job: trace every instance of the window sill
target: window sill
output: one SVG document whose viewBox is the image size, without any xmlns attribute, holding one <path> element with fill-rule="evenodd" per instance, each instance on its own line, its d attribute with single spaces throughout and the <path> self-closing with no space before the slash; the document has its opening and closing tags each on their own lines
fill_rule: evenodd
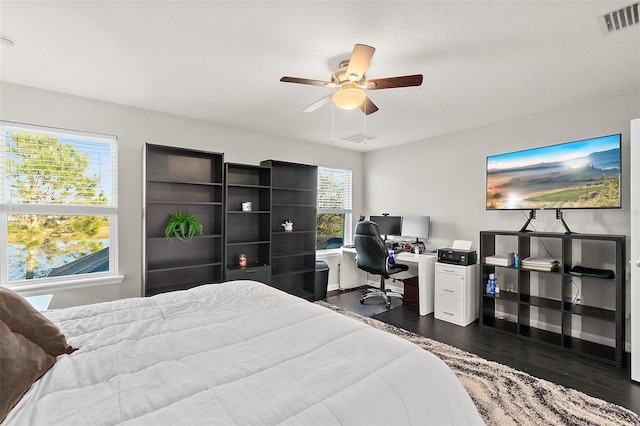
<svg viewBox="0 0 640 426">
<path fill-rule="evenodd" d="M 341 251 L 340 247 L 335 249 L 327 249 L 317 250 L 316 253 L 316 258 L 327 257 L 336 256 L 340 255 Z"/>
<path fill-rule="evenodd" d="M 24 282 L 6 285 L 7 288 L 23 296 L 31 296 L 44 294 L 62 290 L 74 289 L 106 285 L 113 285 L 122 283 L 124 279 L 124 275 L 107 275 L 107 276 L 80 278 L 82 279 L 47 281 L 40 281 L 32 283 L 26 283 Z"/>
</svg>

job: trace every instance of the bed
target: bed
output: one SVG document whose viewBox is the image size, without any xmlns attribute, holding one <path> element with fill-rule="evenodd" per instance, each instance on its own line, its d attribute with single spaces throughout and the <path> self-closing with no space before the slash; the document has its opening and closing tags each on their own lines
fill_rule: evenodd
<svg viewBox="0 0 640 426">
<path fill-rule="evenodd" d="M 138 424 L 142 425 L 179 424 L 307 425 L 360 424 L 364 425 L 437 424 L 483 424 L 469 395 L 450 369 L 434 355 L 403 339 L 257 282 L 249 281 L 232 281 L 144 298 L 136 298 L 49 311 L 44 313 L 62 332 L 75 351 L 57 356 L 54 365 L 36 381 L 9 412 L 2 425 L 64 425 Z"/>
</svg>

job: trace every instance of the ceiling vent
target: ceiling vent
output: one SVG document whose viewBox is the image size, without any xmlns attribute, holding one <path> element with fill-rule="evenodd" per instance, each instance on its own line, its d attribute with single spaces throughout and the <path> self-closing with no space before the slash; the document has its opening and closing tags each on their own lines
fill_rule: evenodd
<svg viewBox="0 0 640 426">
<path fill-rule="evenodd" d="M 341 141 L 360 144 L 358 143 L 365 143 L 379 137 L 371 135 L 366 135 L 363 133 L 357 133 L 356 134 L 346 137 L 338 139 Z"/>
<path fill-rule="evenodd" d="M 640 25 L 639 12 L 639 2 L 635 2 L 621 7 L 598 16 L 597 18 L 602 32 L 605 35 L 633 26 L 637 26 Z"/>
</svg>

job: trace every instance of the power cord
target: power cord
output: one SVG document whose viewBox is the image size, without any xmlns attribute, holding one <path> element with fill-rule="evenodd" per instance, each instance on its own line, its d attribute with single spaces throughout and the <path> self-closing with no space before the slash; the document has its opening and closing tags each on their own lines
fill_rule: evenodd
<svg viewBox="0 0 640 426">
<path fill-rule="evenodd" d="M 554 259 L 556 259 L 550 252 L 546 246 L 543 239 L 540 237 L 538 237 L 538 241 L 540 242 L 548 256 Z M 530 225 L 536 233 L 537 232 L 538 232 L 534 224 L 532 222 Z M 525 212 L 523 211 L 522 210 L 522 214 L 526 216 Z"/>
<path fill-rule="evenodd" d="M 509 321 L 512 315 L 512 313 L 510 309 L 506 306 L 503 299 L 499 299 L 503 308 L 507 311 L 507 315 L 506 316 L 498 317 L 495 318 L 502 320 Z"/>
<path fill-rule="evenodd" d="M 575 304 L 580 302 L 581 300 L 579 297 L 580 291 L 580 287 L 572 280 L 570 281 L 572 285 L 576 287 L 577 292 L 572 301 L 572 304 Z"/>
</svg>

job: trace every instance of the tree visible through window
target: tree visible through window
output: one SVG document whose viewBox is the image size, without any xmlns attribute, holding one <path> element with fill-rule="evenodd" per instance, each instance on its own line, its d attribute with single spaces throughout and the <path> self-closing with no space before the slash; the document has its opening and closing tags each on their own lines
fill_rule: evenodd
<svg viewBox="0 0 640 426">
<path fill-rule="evenodd" d="M 347 224 L 351 223 L 351 212 L 352 174 L 350 170 L 338 169 L 318 167 L 318 205 L 317 228 L 317 250 L 338 248 L 344 244 L 347 234 L 345 233 Z"/>
<path fill-rule="evenodd" d="M 115 173 L 116 147 L 114 138 L 67 134 L 40 128 L 21 128 L 2 122 L 2 141 L 0 147 L 1 180 L 0 185 L 0 223 L 6 223 L 1 232 L 6 232 L 7 256 L 2 261 L 9 273 L 2 275 L 2 283 L 100 272 L 113 273 L 116 269 L 110 265 L 114 253 L 111 249 L 116 221 Z"/>
</svg>

